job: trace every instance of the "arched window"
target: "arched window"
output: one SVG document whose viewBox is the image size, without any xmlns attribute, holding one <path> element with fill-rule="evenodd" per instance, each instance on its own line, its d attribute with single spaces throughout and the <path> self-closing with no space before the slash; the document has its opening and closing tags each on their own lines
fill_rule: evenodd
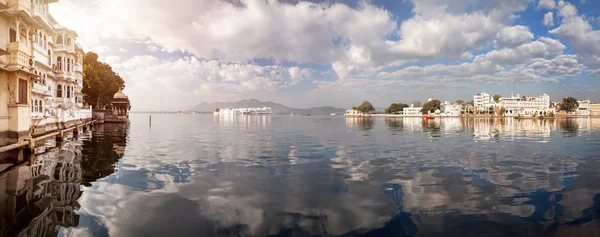
<svg viewBox="0 0 600 237">
<path fill-rule="evenodd" d="M 43 43 L 44 49 L 46 49 L 48 44 L 47 43 L 47 36 L 44 35 L 43 38 Z"/>
<path fill-rule="evenodd" d="M 40 32 L 38 32 L 37 42 L 40 47 L 43 47 L 44 42 L 42 40 L 42 33 Z"/>
<path fill-rule="evenodd" d="M 60 98 L 62 97 L 62 85 L 58 84 L 60 85 L 57 85 L 57 97 Z"/>
<path fill-rule="evenodd" d="M 59 44 L 63 44 L 63 39 L 62 35 L 58 35 L 56 39 L 56 43 Z"/>
<path fill-rule="evenodd" d="M 70 72 L 71 70 L 71 62 L 70 58 L 68 58 L 66 59 L 67 63 L 67 71 Z"/>
<path fill-rule="evenodd" d="M 62 57 L 60 56 L 58 57 L 57 58 L 57 66 L 58 70 L 62 70 Z"/>
<path fill-rule="evenodd" d="M 35 100 L 34 104 L 35 102 L 34 112 L 38 112 L 38 100 Z"/>
<path fill-rule="evenodd" d="M 66 93 L 66 97 L 68 98 L 72 97 L 70 96 L 71 94 L 70 86 L 67 86 L 66 89 L 67 89 Z"/>
<path fill-rule="evenodd" d="M 43 85 L 46 85 L 46 74 L 43 74 Z"/>
<path fill-rule="evenodd" d="M 48 50 L 48 65 L 52 65 L 52 57 L 51 52 L 52 51 Z"/>
<path fill-rule="evenodd" d="M 31 100 L 31 101 L 31 112 L 34 112 L 34 107 L 35 109 L 34 104 L 33 100 Z"/>
<path fill-rule="evenodd" d="M 43 113 L 44 112 L 43 109 L 43 103 L 40 99 L 39 104 L 39 113 Z"/>
<path fill-rule="evenodd" d="M 67 45 L 70 46 L 72 45 L 72 39 L 71 38 L 67 38 Z"/>
</svg>

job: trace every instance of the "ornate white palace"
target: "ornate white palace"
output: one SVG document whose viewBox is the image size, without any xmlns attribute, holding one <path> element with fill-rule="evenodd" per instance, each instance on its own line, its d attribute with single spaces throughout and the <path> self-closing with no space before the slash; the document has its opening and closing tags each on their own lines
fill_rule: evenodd
<svg viewBox="0 0 600 237">
<path fill-rule="evenodd" d="M 59 0 L 0 0 L 0 26 L 6 34 L 0 34 L 0 145 L 12 143 L 48 133 L 60 129 L 73 126 L 92 117 L 91 109 L 83 105 L 81 91 L 83 84 L 83 58 L 84 52 L 76 41 L 77 33 L 62 26 L 51 16 L 48 10 L 48 5 Z"/>
</svg>

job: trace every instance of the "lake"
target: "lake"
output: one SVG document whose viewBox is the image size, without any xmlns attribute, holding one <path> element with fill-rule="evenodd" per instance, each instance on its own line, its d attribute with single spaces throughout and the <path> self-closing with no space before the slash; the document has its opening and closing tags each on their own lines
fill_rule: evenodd
<svg viewBox="0 0 600 237">
<path fill-rule="evenodd" d="M 24 151 L 14 151 L 3 155 L 0 161 L 0 236 L 600 236 L 600 118 L 541 120 L 444 118 L 427 121 L 420 118 L 346 118 L 339 116 L 253 116 L 230 118 L 200 115 L 154 114 L 150 127 L 148 114 L 131 114 L 130 124 L 105 124 L 56 144 L 48 142 L 48 147 L 57 146 L 40 155 L 28 157 Z"/>
</svg>

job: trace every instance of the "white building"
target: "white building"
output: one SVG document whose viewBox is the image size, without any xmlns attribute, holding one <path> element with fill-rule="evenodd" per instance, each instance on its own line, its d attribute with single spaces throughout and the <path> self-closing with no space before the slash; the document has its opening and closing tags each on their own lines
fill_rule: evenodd
<svg viewBox="0 0 600 237">
<path fill-rule="evenodd" d="M 359 116 L 363 115 L 363 113 L 357 110 L 346 110 L 345 116 Z"/>
<path fill-rule="evenodd" d="M 243 108 L 233 109 L 229 108 L 223 109 L 219 109 L 219 111 L 214 111 L 214 115 L 225 116 L 229 116 L 250 115 L 271 115 L 273 110 L 269 107 L 263 107 L 261 108 Z"/>
<path fill-rule="evenodd" d="M 555 112 L 554 110 L 550 105 L 550 97 L 546 94 L 538 96 L 532 97 L 522 97 L 517 94 L 516 96 L 512 96 L 509 98 L 502 98 L 502 106 L 506 109 L 505 114 L 507 116 L 532 116 L 539 115 L 537 116 L 546 115 Z"/>
<path fill-rule="evenodd" d="M 8 144 L 70 126 L 85 119 L 91 119 L 92 114 L 90 108 L 84 108 L 81 91 L 83 82 L 83 49 L 76 43 L 77 33 L 62 26 L 49 14 L 48 5 L 59 0 L 6 0 L 0 2 L 0 26 L 5 33 L 0 39 L 0 145 Z"/>
<path fill-rule="evenodd" d="M 474 105 L 476 111 L 485 111 L 489 110 L 489 108 L 495 104 L 493 101 L 493 99 L 489 94 L 485 93 L 478 93 L 473 97 Z"/>
<path fill-rule="evenodd" d="M 577 115 L 586 116 L 591 115 L 590 109 L 591 101 L 589 100 L 581 100 L 583 101 L 578 101 L 579 106 L 578 107 L 576 111 Z"/>
<path fill-rule="evenodd" d="M 411 103 L 410 107 L 403 108 L 403 115 L 405 116 L 414 117 L 418 116 L 422 116 L 422 115 L 421 111 L 422 107 L 414 107 L 413 103 L 412 105 Z"/>
<path fill-rule="evenodd" d="M 453 103 L 451 103 L 447 101 L 446 101 L 440 106 L 441 108 L 441 116 L 450 117 L 457 117 L 461 115 L 463 108 L 463 106 L 459 104 Z"/>
</svg>

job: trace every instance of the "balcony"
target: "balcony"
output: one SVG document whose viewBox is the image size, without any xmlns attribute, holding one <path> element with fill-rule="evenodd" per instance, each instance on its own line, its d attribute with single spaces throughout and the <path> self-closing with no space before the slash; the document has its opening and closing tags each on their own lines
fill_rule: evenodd
<svg viewBox="0 0 600 237">
<path fill-rule="evenodd" d="M 27 12 L 25 13 L 30 13 L 31 11 L 31 1 L 23 0 L 8 0 L 6 1 L 9 9 L 13 11 L 17 11 L 21 10 Z"/>
<path fill-rule="evenodd" d="M 50 91 L 48 86 L 37 83 L 34 83 L 33 85 L 32 92 L 35 93 L 46 96 L 52 96 L 52 95 L 51 91 Z"/>
<path fill-rule="evenodd" d="M 31 47 L 26 43 L 26 39 L 21 40 L 23 41 L 16 42 L 12 42 L 7 44 L 7 48 L 8 52 L 17 52 L 17 51 L 29 54 L 31 51 Z"/>
<path fill-rule="evenodd" d="M 8 64 L 9 68 L 16 70 L 23 70 L 28 72 L 31 71 L 31 67 L 30 60 L 32 61 L 31 57 L 21 52 L 17 52 L 13 53 L 9 53 L 8 58 Z"/>
<path fill-rule="evenodd" d="M 42 7 L 40 6 L 36 6 L 38 7 L 33 7 L 32 12 L 32 16 L 42 21 L 50 27 L 48 13 L 44 11 Z"/>
</svg>

